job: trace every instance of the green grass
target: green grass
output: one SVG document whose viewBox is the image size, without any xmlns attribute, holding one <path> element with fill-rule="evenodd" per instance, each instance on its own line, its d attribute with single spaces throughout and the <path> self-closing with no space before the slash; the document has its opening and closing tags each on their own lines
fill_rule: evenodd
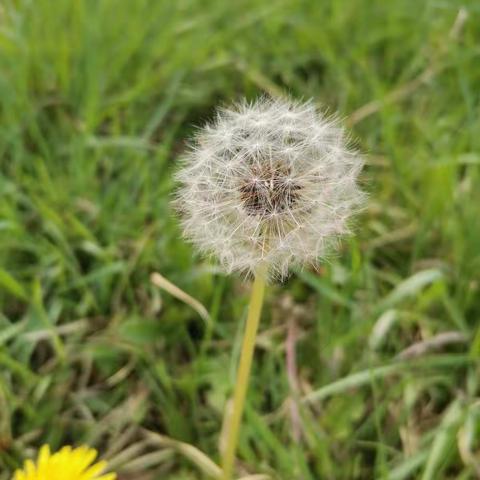
<svg viewBox="0 0 480 480">
<path fill-rule="evenodd" d="M 297 272 L 286 284 L 269 287 L 239 453 L 242 473 L 265 473 L 275 480 L 374 479 L 402 480 L 475 479 L 479 474 L 480 424 L 480 220 L 480 7 L 477 1 L 435 0 L 236 1 L 5 0 L 0 4 L 0 338 L 0 480 L 10 479 L 12 471 L 43 444 L 92 444 L 111 462 L 123 480 L 193 480 L 207 477 L 178 441 L 194 445 L 218 463 L 218 437 L 226 398 L 231 392 L 249 288 L 237 278 L 223 276 L 212 263 L 200 258 L 183 241 L 169 203 L 176 161 L 195 126 L 210 118 L 217 104 L 266 92 L 275 95 L 284 90 L 338 112 L 351 127 L 359 149 L 369 154 L 364 179 L 370 202 L 357 223 L 357 236 L 346 241 L 337 257 L 317 271 Z M 213 320 L 209 327 L 192 308 L 151 284 L 149 275 L 156 270 L 208 308 Z M 295 323 L 299 392 L 292 394 L 284 362 L 288 321 Z M 294 439 L 290 406 L 295 400 L 300 412 L 301 441 Z M 438 347 L 402 355 L 412 344 L 448 338 Z M 147 429 L 170 438 L 151 437 Z"/>
</svg>

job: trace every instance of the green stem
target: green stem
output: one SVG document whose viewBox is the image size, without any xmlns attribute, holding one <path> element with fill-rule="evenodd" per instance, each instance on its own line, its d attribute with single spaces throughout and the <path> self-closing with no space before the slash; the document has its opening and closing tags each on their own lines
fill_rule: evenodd
<svg viewBox="0 0 480 480">
<path fill-rule="evenodd" d="M 258 327 L 262 308 L 266 279 L 266 269 L 263 267 L 257 271 L 252 289 L 247 319 L 238 369 L 236 384 L 234 393 L 233 408 L 227 420 L 226 431 L 226 441 L 222 464 L 223 468 L 222 480 L 231 480 L 235 461 L 235 457 L 238 441 L 240 428 L 245 402 L 246 395 L 250 374 Z"/>
</svg>

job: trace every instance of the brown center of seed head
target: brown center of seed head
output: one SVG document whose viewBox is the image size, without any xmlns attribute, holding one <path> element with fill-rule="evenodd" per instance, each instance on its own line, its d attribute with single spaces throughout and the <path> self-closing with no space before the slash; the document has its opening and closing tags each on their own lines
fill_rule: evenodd
<svg viewBox="0 0 480 480">
<path fill-rule="evenodd" d="M 291 179 L 291 171 L 288 166 L 275 164 L 269 165 L 256 165 L 251 168 L 249 177 L 244 179 L 239 188 L 241 198 L 245 211 L 250 215 L 258 215 L 264 217 L 269 217 L 275 214 L 280 214 L 284 213 L 293 207 L 298 200 L 300 193 L 301 187 Z"/>
</svg>

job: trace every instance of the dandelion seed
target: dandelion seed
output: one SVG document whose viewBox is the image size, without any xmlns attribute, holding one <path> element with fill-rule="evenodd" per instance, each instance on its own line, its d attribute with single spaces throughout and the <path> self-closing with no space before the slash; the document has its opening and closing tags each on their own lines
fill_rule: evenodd
<svg viewBox="0 0 480 480">
<path fill-rule="evenodd" d="M 317 111 L 313 104 L 263 98 L 251 104 L 243 102 L 231 109 L 220 109 L 214 121 L 199 131 L 177 177 L 181 185 L 177 194 L 176 205 L 181 214 L 185 236 L 202 251 L 216 257 L 228 272 L 254 273 L 259 264 L 266 263 L 269 276 L 285 277 L 293 265 L 316 264 L 326 257 L 342 236 L 349 233 L 349 219 L 362 203 L 364 196 L 357 183 L 357 177 L 364 163 L 357 153 L 349 148 L 346 136 L 335 120 L 327 118 Z"/>
<path fill-rule="evenodd" d="M 30 460 L 26 460 L 23 470 L 17 470 L 14 475 L 13 480 L 114 480 L 117 478 L 114 473 L 102 474 L 107 465 L 104 461 L 93 463 L 97 455 L 96 450 L 84 446 L 73 449 L 68 446 L 64 447 L 58 452 L 51 454 L 49 447 L 45 444 L 40 451 L 36 464 Z"/>
</svg>

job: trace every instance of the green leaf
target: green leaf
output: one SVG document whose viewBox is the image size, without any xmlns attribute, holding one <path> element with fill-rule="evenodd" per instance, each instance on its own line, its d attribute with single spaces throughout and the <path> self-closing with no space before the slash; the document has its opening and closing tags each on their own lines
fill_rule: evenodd
<svg viewBox="0 0 480 480">
<path fill-rule="evenodd" d="M 447 465 L 454 446 L 456 442 L 456 436 L 464 415 L 464 412 L 459 401 L 454 401 L 450 406 L 445 415 L 434 438 L 425 469 L 421 478 L 423 480 L 435 480 L 441 477 L 439 475 L 441 469 Z"/>
<path fill-rule="evenodd" d="M 0 286 L 7 290 L 10 293 L 22 300 L 27 300 L 28 296 L 24 288 L 11 274 L 4 270 L 0 268 Z"/>
<path fill-rule="evenodd" d="M 439 269 L 428 269 L 416 273 L 400 283 L 380 302 L 379 307 L 382 310 L 393 307 L 405 299 L 413 297 L 418 294 L 427 286 L 444 278 L 444 274 Z"/>
</svg>

